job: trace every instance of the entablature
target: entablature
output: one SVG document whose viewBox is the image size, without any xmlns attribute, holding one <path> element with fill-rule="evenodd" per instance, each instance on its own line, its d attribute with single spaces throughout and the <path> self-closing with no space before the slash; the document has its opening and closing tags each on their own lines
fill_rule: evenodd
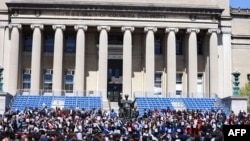
<svg viewBox="0 0 250 141">
<path fill-rule="evenodd" d="M 97 18 L 95 17 L 118 18 L 120 17 L 125 18 L 140 18 L 161 19 L 170 18 L 182 16 L 187 18 L 192 21 L 206 19 L 210 19 L 214 21 L 218 21 L 219 20 L 223 10 L 218 7 L 196 7 L 192 6 L 168 5 L 156 5 L 131 4 L 111 3 L 113 4 L 107 3 L 78 3 L 80 4 L 72 3 L 34 3 L 36 2 L 31 3 L 9 2 L 7 4 L 9 12 L 10 12 L 11 18 L 15 18 L 19 16 L 23 17 L 27 16 L 27 17 L 31 16 L 38 17 L 45 15 L 49 18 L 50 15 L 59 17 L 61 16 L 66 17 L 77 18 L 92 17 Z"/>
</svg>

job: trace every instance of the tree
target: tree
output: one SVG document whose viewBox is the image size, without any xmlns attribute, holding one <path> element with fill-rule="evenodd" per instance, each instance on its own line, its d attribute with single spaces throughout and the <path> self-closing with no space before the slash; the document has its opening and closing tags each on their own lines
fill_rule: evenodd
<svg viewBox="0 0 250 141">
<path fill-rule="evenodd" d="M 249 114 L 250 112 L 250 102 L 249 104 L 250 100 L 250 82 L 249 82 L 244 85 L 246 86 L 241 87 L 240 90 L 240 95 L 243 96 L 247 96 L 248 98 L 248 105 L 247 110 Z"/>
<path fill-rule="evenodd" d="M 249 82 L 247 83 L 246 83 L 244 87 L 240 88 L 240 95 L 242 96 L 246 96 L 250 97 L 250 82 Z"/>
</svg>

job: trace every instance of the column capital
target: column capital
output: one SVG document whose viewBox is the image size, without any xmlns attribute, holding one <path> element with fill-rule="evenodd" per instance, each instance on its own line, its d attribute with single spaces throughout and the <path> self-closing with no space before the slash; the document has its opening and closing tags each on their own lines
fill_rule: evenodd
<svg viewBox="0 0 250 141">
<path fill-rule="evenodd" d="M 165 27 L 165 33 L 167 33 L 171 31 L 175 32 L 176 33 L 180 30 L 177 28 L 171 28 L 167 27 L 166 29 Z"/>
<path fill-rule="evenodd" d="M 8 26 L 11 30 L 14 26 L 15 27 L 19 29 L 23 28 L 22 27 L 22 25 L 20 24 L 9 24 Z"/>
<path fill-rule="evenodd" d="M 147 31 L 152 30 L 154 32 L 158 31 L 157 30 L 157 27 L 144 27 L 144 32 L 149 32 Z"/>
<path fill-rule="evenodd" d="M 208 29 L 208 32 L 206 33 L 210 34 L 214 32 L 218 34 L 221 32 L 220 29 L 215 28 L 213 29 Z"/>
<path fill-rule="evenodd" d="M 200 31 L 200 29 L 196 28 L 187 28 L 186 33 L 190 34 L 188 33 L 194 32 L 198 34 Z"/>
<path fill-rule="evenodd" d="M 37 27 L 42 30 L 44 29 L 44 25 L 42 24 L 31 24 L 30 26 L 32 30 Z"/>
<path fill-rule="evenodd" d="M 63 30 L 67 29 L 66 28 L 66 26 L 64 25 L 52 25 L 53 30 L 57 30 L 55 29 L 60 28 Z"/>
<path fill-rule="evenodd" d="M 133 32 L 135 28 L 131 26 L 125 26 L 121 27 L 121 29 L 123 32 L 127 30 L 131 30 L 129 31 Z"/>
<path fill-rule="evenodd" d="M 97 30 L 99 31 L 103 30 L 110 31 L 111 27 L 109 26 L 97 26 Z"/>
<path fill-rule="evenodd" d="M 75 25 L 74 28 L 76 31 L 80 29 L 83 29 L 85 32 L 88 28 L 88 26 L 86 25 Z"/>
</svg>

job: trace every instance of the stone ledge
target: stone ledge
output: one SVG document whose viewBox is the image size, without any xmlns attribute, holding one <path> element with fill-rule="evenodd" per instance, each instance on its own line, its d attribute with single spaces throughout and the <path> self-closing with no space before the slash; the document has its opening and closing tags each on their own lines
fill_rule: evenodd
<svg viewBox="0 0 250 141">
<path fill-rule="evenodd" d="M 231 100 L 229 99 L 238 100 L 248 100 L 248 97 L 246 96 L 231 96 L 223 98 L 223 100 Z"/>
</svg>

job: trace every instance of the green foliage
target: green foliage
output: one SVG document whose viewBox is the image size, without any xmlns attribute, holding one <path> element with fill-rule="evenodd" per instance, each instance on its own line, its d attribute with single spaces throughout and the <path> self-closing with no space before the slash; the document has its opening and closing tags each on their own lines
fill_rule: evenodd
<svg viewBox="0 0 250 141">
<path fill-rule="evenodd" d="M 246 83 L 244 87 L 240 88 L 240 95 L 243 96 L 248 96 L 249 97 L 248 100 L 248 105 L 247 110 L 249 114 L 250 112 L 250 82 Z"/>
<path fill-rule="evenodd" d="M 250 94 L 250 82 L 246 83 L 244 87 L 240 88 L 240 95 L 243 96 L 248 96 L 249 98 Z"/>
</svg>

